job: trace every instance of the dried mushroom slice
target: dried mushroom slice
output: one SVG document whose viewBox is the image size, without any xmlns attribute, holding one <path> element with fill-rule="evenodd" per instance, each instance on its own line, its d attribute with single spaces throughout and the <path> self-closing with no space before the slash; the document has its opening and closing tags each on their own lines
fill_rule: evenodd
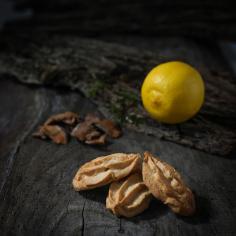
<svg viewBox="0 0 236 236">
<path fill-rule="evenodd" d="M 103 132 L 107 134 L 111 137 L 113 138 L 117 138 L 121 136 L 121 130 L 113 121 L 106 119 L 102 119 L 104 120 L 101 120 L 95 123 L 95 126 L 99 129 L 103 131 Z"/>
<path fill-rule="evenodd" d="M 51 139 L 54 143 L 59 144 L 67 144 L 68 142 L 68 138 L 64 129 L 57 125 L 43 125 L 45 126 L 40 126 L 37 132 L 33 133 L 33 137 L 44 139 L 48 139 L 47 138 Z"/>
<path fill-rule="evenodd" d="M 89 122 L 85 121 L 80 123 L 72 130 L 71 135 L 72 136 L 76 138 L 80 141 L 84 142 L 87 138 L 85 138 L 96 130 L 94 128 Z M 99 133 L 100 135 L 100 132 Z"/>
<path fill-rule="evenodd" d="M 85 121 L 80 123 L 72 130 L 71 135 L 72 136 L 76 138 L 76 139 L 87 144 L 92 145 L 104 145 L 106 142 L 106 134 L 101 133 L 100 131 L 95 129 L 90 123 L 90 121 Z"/>
<path fill-rule="evenodd" d="M 94 114 L 90 114 L 92 113 L 88 114 L 87 114 L 85 118 L 85 121 L 90 123 L 90 124 L 95 126 L 98 129 L 104 133 L 105 133 L 111 137 L 115 139 L 121 136 L 122 132 L 119 126 L 111 120 L 105 119 L 101 119 Z"/>
<path fill-rule="evenodd" d="M 44 130 L 44 126 L 39 126 L 38 130 L 32 134 L 33 137 L 43 139 L 43 140 L 48 138 L 45 133 Z"/>
<path fill-rule="evenodd" d="M 54 115 L 53 115 L 47 119 L 47 122 L 46 120 L 45 125 L 48 125 L 62 123 L 69 125 L 76 125 L 79 121 L 79 115 L 73 112 L 69 112 L 70 111 L 62 113 L 61 113 Z"/>
<path fill-rule="evenodd" d="M 74 189 L 78 191 L 92 189 L 102 186 L 125 177 L 132 173 L 137 172 L 141 172 L 141 158 L 139 154 L 134 154 L 117 153 L 106 156 L 99 157 L 83 165 L 78 171 L 75 176 L 73 180 L 73 185 Z"/>
<path fill-rule="evenodd" d="M 158 158 L 154 157 L 153 155 L 146 151 L 144 154 L 143 169 L 142 167 L 143 178 L 144 182 L 149 189 L 155 197 L 159 199 L 170 207 L 175 213 L 186 216 L 191 215 L 195 212 L 195 201 L 193 193 L 191 191 L 185 184 L 181 178 L 180 174 L 171 166 Z"/>
<path fill-rule="evenodd" d="M 132 217 L 139 214 L 148 208 L 151 198 L 152 200 L 152 195 L 146 186 L 143 182 L 142 177 L 140 173 L 135 173 L 117 182 L 113 182 L 110 186 L 108 195 L 106 201 L 106 208 L 110 209 L 115 215 L 119 216 Z"/>
<path fill-rule="evenodd" d="M 106 144 L 106 134 L 104 134 L 100 136 L 95 136 L 90 139 L 88 139 L 84 142 L 87 144 L 92 145 L 102 145 Z"/>
</svg>

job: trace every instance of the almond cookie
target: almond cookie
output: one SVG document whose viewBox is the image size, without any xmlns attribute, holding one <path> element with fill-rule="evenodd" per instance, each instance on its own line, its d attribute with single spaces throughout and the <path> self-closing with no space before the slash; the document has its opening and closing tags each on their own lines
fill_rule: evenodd
<svg viewBox="0 0 236 236">
<path fill-rule="evenodd" d="M 144 152 L 144 158 L 142 170 L 144 182 L 149 189 L 155 197 L 163 202 L 163 203 L 168 205 L 172 210 L 174 212 L 178 214 L 186 216 L 191 215 L 195 212 L 195 201 L 194 196 L 191 190 L 186 186 L 181 177 L 179 173 L 171 166 L 158 158 L 154 157 L 153 155 L 148 152 Z"/>
<path fill-rule="evenodd" d="M 134 154 L 117 153 L 106 156 L 99 157 L 83 165 L 78 171 L 75 176 L 73 180 L 73 185 L 74 189 L 78 191 L 92 189 L 108 184 L 112 182 L 123 178 L 134 172 L 141 172 L 141 158 L 139 154 Z"/>
<path fill-rule="evenodd" d="M 136 173 L 119 181 L 113 182 L 110 186 L 108 195 L 106 201 L 106 208 L 110 209 L 116 216 L 132 217 L 139 214 L 148 208 L 152 195 L 146 186 L 143 182 L 141 174 Z"/>
</svg>

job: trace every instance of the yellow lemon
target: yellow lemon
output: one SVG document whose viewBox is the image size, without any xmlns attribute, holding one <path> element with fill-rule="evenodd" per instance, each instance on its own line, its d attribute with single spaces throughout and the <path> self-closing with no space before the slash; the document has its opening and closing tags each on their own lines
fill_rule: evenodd
<svg viewBox="0 0 236 236">
<path fill-rule="evenodd" d="M 173 124 L 183 122 L 189 119 L 195 115 L 200 109 L 203 103 L 204 99 L 204 83 L 202 78 L 198 71 L 191 66 L 182 62 L 174 61 L 161 64 L 154 68 L 150 72 L 145 79 L 142 86 L 141 93 L 142 101 L 145 108 L 152 117 L 157 120 L 161 122 Z"/>
</svg>

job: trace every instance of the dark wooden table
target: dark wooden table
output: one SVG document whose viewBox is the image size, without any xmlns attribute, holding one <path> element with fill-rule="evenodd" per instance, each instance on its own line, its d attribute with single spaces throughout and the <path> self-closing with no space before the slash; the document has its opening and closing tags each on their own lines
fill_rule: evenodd
<svg viewBox="0 0 236 236">
<path fill-rule="evenodd" d="M 236 229 L 235 219 L 236 215 L 236 164 L 235 153 L 228 157 L 221 157 L 192 149 L 170 142 L 160 140 L 133 130 L 125 129 L 122 138 L 116 140 L 104 148 L 97 148 L 84 145 L 73 139 L 66 145 L 57 145 L 47 141 L 38 140 L 31 137 L 32 132 L 51 114 L 69 110 L 82 114 L 97 111 L 98 107 L 90 100 L 80 93 L 69 89 L 27 85 L 18 82 L 1 75 L 0 80 L 0 229 L 0 235 L 120 235 L 187 235 L 236 235 Z M 196 196 L 197 206 L 197 212 L 195 216 L 189 218 L 176 216 L 165 206 L 156 200 L 152 201 L 150 208 L 138 216 L 130 219 L 118 218 L 105 209 L 105 200 L 107 193 L 107 187 L 79 193 L 72 190 L 71 181 L 77 169 L 84 163 L 98 156 L 118 152 L 141 152 L 149 150 L 174 166 L 182 175 L 184 179 L 194 192 Z M 188 60 L 196 59 L 195 64 L 199 63 L 200 57 L 193 57 L 192 52 L 182 46 L 175 52 L 175 56 L 181 55 Z M 216 65 L 221 54 L 211 54 Z M 146 42 L 138 45 L 144 48 L 149 44 Z M 167 50 L 163 52 L 170 56 L 171 52 Z M 176 42 L 185 42 L 179 38 Z M 128 44 L 129 40 L 124 40 Z M 162 44 L 157 44 L 159 48 Z"/>
</svg>

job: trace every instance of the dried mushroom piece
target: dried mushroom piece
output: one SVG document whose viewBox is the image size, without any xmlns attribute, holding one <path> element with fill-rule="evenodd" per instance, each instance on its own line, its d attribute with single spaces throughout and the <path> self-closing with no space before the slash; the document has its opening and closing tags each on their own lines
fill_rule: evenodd
<svg viewBox="0 0 236 236">
<path fill-rule="evenodd" d="M 89 122 L 91 121 L 85 121 L 80 123 L 72 130 L 71 135 L 72 136 L 76 138 L 76 139 L 87 144 L 92 145 L 102 145 L 106 143 L 106 134 L 101 133 L 100 131 L 95 129 L 95 127 Z"/>
<path fill-rule="evenodd" d="M 65 131 L 64 130 L 64 129 L 57 125 L 43 125 L 45 126 L 40 126 L 38 131 L 37 132 L 33 134 L 33 136 L 39 138 L 44 139 L 48 138 L 52 140 L 54 143 L 59 144 L 66 144 L 68 143 L 68 139 Z"/>
<path fill-rule="evenodd" d="M 113 138 L 117 138 L 121 136 L 122 133 L 120 128 L 111 120 L 105 119 L 101 119 L 94 114 L 90 114 L 92 113 L 88 114 L 87 114 L 84 120 L 92 125 L 93 125 L 98 129 L 104 133 L 105 133 L 111 137 Z"/>
<path fill-rule="evenodd" d="M 72 136 L 76 138 L 80 141 L 83 142 L 85 141 L 87 136 L 95 131 L 94 127 L 90 124 L 90 122 L 85 121 L 80 123 L 72 130 L 71 135 Z M 100 132 L 99 133 L 100 135 Z"/>
<path fill-rule="evenodd" d="M 32 134 L 33 137 L 43 139 L 44 140 L 48 138 L 44 132 L 44 130 L 43 126 L 39 126 L 38 130 Z"/>
<path fill-rule="evenodd" d="M 86 144 L 93 145 L 104 145 L 106 142 L 106 134 L 103 134 L 103 135 L 96 137 L 95 137 L 91 139 L 87 139 L 85 142 Z"/>
<path fill-rule="evenodd" d="M 181 178 L 180 174 L 171 166 L 158 158 L 156 158 L 148 152 L 144 152 L 144 158 L 142 170 L 144 182 L 149 189 L 156 198 L 161 200 L 163 203 L 168 205 L 175 213 L 186 216 L 191 215 L 195 212 L 195 201 L 194 196 L 192 192 L 185 184 Z"/>
<path fill-rule="evenodd" d="M 116 216 L 132 217 L 139 214 L 149 207 L 151 198 L 152 200 L 152 195 L 144 183 L 143 182 L 141 173 L 135 173 L 126 178 L 119 181 L 113 182 L 110 186 L 108 195 L 106 201 L 106 208 L 110 209 Z"/>
<path fill-rule="evenodd" d="M 79 115 L 73 112 L 69 112 L 69 111 L 67 112 L 61 113 L 54 115 L 53 115 L 47 119 L 47 121 L 43 124 L 47 125 L 50 125 L 55 124 L 62 123 L 73 126 L 76 125 L 79 121 Z"/>
<path fill-rule="evenodd" d="M 109 135 L 109 136 L 113 138 L 117 138 L 121 136 L 121 130 L 113 121 L 105 119 L 101 120 L 95 123 L 95 126 L 101 130 L 105 133 Z"/>
<path fill-rule="evenodd" d="M 95 139 L 99 139 L 97 138 L 101 137 L 101 132 L 100 132 L 96 130 L 93 130 L 87 134 L 86 135 L 86 141 L 91 141 Z"/>
<path fill-rule="evenodd" d="M 83 165 L 77 172 L 72 182 L 74 189 L 78 191 L 92 189 L 108 184 L 112 182 L 123 178 L 127 176 L 132 173 L 141 172 L 141 158 L 139 154 L 134 154 L 117 153 L 106 156 L 99 157 Z"/>
<path fill-rule="evenodd" d="M 106 144 L 107 140 L 107 135 L 113 138 L 117 138 L 121 135 L 121 131 L 116 125 L 113 121 L 105 119 L 101 119 L 94 114 L 87 114 L 84 119 L 85 120 L 80 119 L 79 115 L 73 112 L 65 112 L 58 114 L 54 115 L 47 119 L 43 126 L 39 127 L 38 131 L 33 134 L 33 137 L 44 139 L 50 138 L 56 143 L 67 143 L 67 133 L 74 137 L 81 142 L 90 145 L 102 145 Z M 56 131 L 59 135 L 53 135 Z M 65 129 L 61 128 L 60 126 L 64 127 Z"/>
</svg>

